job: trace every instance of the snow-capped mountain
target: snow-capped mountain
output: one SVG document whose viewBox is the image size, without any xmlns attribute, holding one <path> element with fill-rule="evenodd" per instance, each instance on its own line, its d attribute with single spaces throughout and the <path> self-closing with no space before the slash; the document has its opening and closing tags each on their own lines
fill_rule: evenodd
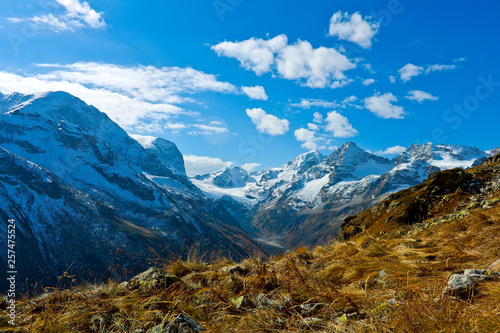
<svg viewBox="0 0 500 333">
<path fill-rule="evenodd" d="M 490 156 L 494 156 L 500 153 L 500 149 L 499 147 L 495 147 L 495 148 L 487 152 Z"/>
<path fill-rule="evenodd" d="M 159 158 L 159 160 L 175 174 L 181 176 L 186 177 L 186 174 L 183 156 L 175 144 L 169 141 L 162 138 L 157 138 L 148 144 L 143 146 L 147 152 L 151 153 Z"/>
<path fill-rule="evenodd" d="M 245 186 L 249 176 L 248 175 L 247 171 L 239 167 L 225 167 L 213 173 L 195 177 L 196 181 L 197 180 L 208 182 L 222 188 L 239 187 Z"/>
<path fill-rule="evenodd" d="M 133 272 L 138 265 L 148 266 L 147 259 L 139 263 L 132 258 L 167 258 L 173 253 L 182 254 L 195 244 L 203 251 L 221 250 L 236 256 L 244 256 L 252 252 L 260 252 L 256 244 L 231 216 L 222 205 L 206 197 L 186 178 L 182 157 L 175 145 L 165 140 L 157 139 L 146 149 L 103 113 L 75 97 L 63 92 L 35 95 L 14 94 L 0 97 L 0 216 L 4 225 L 9 218 L 15 218 L 18 224 L 18 245 L 30 251 L 22 261 L 43 271 L 50 267 L 55 267 L 51 272 L 60 274 L 62 268 L 80 268 L 95 263 L 93 273 L 98 274 L 111 270 L 118 261 Z M 0 237 L 5 236 L 6 228 L 1 228 Z"/>
<path fill-rule="evenodd" d="M 239 212 L 240 223 L 256 236 L 275 240 L 280 236 L 283 242 L 293 246 L 319 243 L 334 236 L 344 218 L 382 199 L 388 194 L 418 184 L 427 178 L 432 172 L 459 167 L 466 168 L 472 166 L 475 161 L 489 156 L 484 152 L 476 148 L 451 145 L 440 145 L 428 144 L 411 146 L 398 156 L 391 160 L 370 153 L 360 148 L 353 142 L 347 142 L 326 158 L 316 151 L 303 154 L 279 168 L 271 168 L 251 174 L 245 184 L 221 192 L 217 185 L 206 186 L 209 176 L 205 176 L 204 180 L 193 183 L 204 191 L 216 197 L 226 196 L 221 201 L 231 203 L 231 210 L 235 212 L 234 201 L 239 202 L 246 208 L 246 220 L 241 220 L 241 212 Z M 229 201 L 227 196 L 231 196 L 233 201 Z"/>
</svg>

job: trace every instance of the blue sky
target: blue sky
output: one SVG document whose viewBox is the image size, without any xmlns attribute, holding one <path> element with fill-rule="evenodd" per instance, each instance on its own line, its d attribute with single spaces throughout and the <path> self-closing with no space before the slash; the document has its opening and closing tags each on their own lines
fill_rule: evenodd
<svg viewBox="0 0 500 333">
<path fill-rule="evenodd" d="M 175 142 L 184 155 L 190 174 L 212 171 L 225 165 L 243 165 L 247 168 L 281 165 L 303 152 L 316 148 L 326 154 L 347 141 L 355 141 L 363 148 L 389 157 L 414 143 L 434 142 L 475 146 L 487 150 L 499 145 L 497 129 L 500 118 L 498 107 L 500 100 L 500 30 L 497 21 L 500 3 L 489 1 L 457 1 L 399 0 L 371 1 L 262 1 L 258 0 L 174 1 L 111 1 L 47 0 L 25 1 L 3 0 L 0 4 L 0 92 L 66 90 L 105 112 L 131 134 L 143 136 L 141 140 L 159 136 Z"/>
</svg>

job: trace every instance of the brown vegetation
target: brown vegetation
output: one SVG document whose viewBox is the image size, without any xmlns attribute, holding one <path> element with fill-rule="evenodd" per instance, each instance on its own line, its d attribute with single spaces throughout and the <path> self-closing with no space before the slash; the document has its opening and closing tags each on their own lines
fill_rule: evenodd
<svg viewBox="0 0 500 333">
<path fill-rule="evenodd" d="M 228 260 L 207 263 L 198 257 L 186 262 L 177 261 L 164 268 L 164 272 L 182 278 L 166 285 L 158 284 L 147 290 L 113 282 L 100 285 L 87 285 L 68 290 L 58 290 L 20 300 L 18 304 L 18 332 L 145 332 L 163 322 L 171 321 L 182 312 L 196 320 L 209 332 L 498 332 L 500 328 L 500 282 L 488 281 L 478 285 L 475 292 L 466 300 L 444 296 L 443 291 L 451 274 L 465 269 L 486 267 L 500 257 L 500 164 L 491 159 L 486 164 L 465 172 L 456 170 L 433 176 L 422 185 L 395 194 L 382 203 L 348 220 L 344 227 L 341 239 L 313 250 L 301 248 L 266 262 L 254 257 L 237 264 Z M 0 326 L 8 333 L 7 317 L 1 316 Z"/>
</svg>

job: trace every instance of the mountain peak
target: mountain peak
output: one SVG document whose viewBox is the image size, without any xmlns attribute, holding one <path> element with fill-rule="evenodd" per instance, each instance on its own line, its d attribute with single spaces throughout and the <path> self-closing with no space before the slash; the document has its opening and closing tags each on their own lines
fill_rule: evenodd
<svg viewBox="0 0 500 333">
<path fill-rule="evenodd" d="M 182 154 L 174 143 L 165 139 L 161 138 L 156 138 L 148 144 L 143 146 L 146 151 L 155 155 L 159 158 L 159 160 L 175 174 L 180 175 L 186 177 L 185 166 L 183 156 Z"/>
</svg>

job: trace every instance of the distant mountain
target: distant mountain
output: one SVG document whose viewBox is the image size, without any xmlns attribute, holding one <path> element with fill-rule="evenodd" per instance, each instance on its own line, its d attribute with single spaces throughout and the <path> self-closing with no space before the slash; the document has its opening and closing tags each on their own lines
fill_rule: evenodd
<svg viewBox="0 0 500 333">
<path fill-rule="evenodd" d="M 493 149 L 488 152 L 490 156 L 494 156 L 500 153 L 500 148 L 498 147 L 497 147 Z"/>
<path fill-rule="evenodd" d="M 20 270 L 20 279 L 27 278 L 54 279 L 68 267 L 81 272 L 90 269 L 95 277 L 105 273 L 109 275 L 131 274 L 148 266 L 152 260 L 185 255 L 195 246 L 202 253 L 223 253 L 228 256 L 244 257 L 252 253 L 262 253 L 257 245 L 220 203 L 206 197 L 186 177 L 182 156 L 173 143 L 157 138 L 146 150 L 103 113 L 75 97 L 63 92 L 39 95 L 14 94 L 0 97 L 0 210 L 1 224 L 5 226 L 7 219 L 16 218 L 18 226 L 17 235 L 19 260 L 26 269 Z M 6 227 L 0 230 L 1 239 L 6 239 Z M 3 257 L 1 263 L 4 270 L 6 263 Z"/>
<path fill-rule="evenodd" d="M 224 204 L 230 203 L 231 211 L 237 211 L 240 223 L 255 236 L 274 242 L 278 241 L 291 247 L 320 244 L 326 242 L 338 234 L 340 226 L 344 218 L 378 202 L 391 193 L 419 184 L 433 172 L 458 167 L 466 168 L 472 166 L 476 160 L 484 159 L 489 155 L 476 148 L 452 145 L 440 145 L 428 144 L 411 146 L 398 156 L 391 160 L 375 155 L 365 151 L 352 142 L 348 142 L 326 157 L 315 151 L 303 154 L 279 168 L 271 168 L 251 174 L 245 185 L 223 190 L 213 184 L 207 185 L 208 176 L 193 183 L 206 193 L 220 199 Z M 235 202 L 240 202 L 240 210 L 235 209 Z M 234 201 L 227 200 L 229 195 Z"/>
<path fill-rule="evenodd" d="M 222 188 L 239 187 L 245 186 L 246 183 L 249 177 L 247 171 L 246 171 L 240 167 L 235 167 L 231 168 L 229 167 L 225 167 L 213 173 L 195 177 L 196 180 L 204 181 L 206 183 L 210 183 L 214 185 Z"/>
</svg>

